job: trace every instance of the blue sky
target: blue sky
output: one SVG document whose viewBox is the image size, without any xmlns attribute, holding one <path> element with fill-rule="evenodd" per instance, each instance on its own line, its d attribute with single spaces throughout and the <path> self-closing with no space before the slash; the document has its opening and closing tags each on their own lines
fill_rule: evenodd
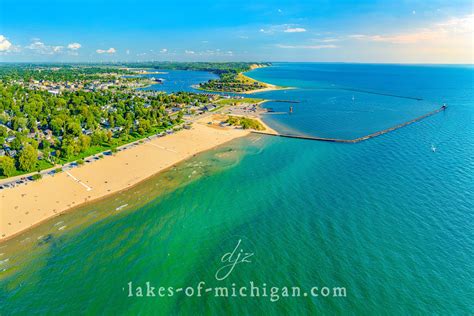
<svg viewBox="0 0 474 316">
<path fill-rule="evenodd" d="M 0 0 L 0 61 L 143 61 L 147 60 L 206 61 L 325 61 L 363 62 L 428 63 L 473 63 L 473 27 L 474 21 L 472 1 L 402 1 L 268 1 L 264 0 L 254 1 L 174 1 L 84 0 L 42 1 Z"/>
</svg>

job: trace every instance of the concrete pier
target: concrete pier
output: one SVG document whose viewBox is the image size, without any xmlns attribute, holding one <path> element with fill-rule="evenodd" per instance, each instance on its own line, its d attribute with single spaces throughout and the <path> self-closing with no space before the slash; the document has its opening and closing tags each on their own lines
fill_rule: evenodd
<svg viewBox="0 0 474 316">
<path fill-rule="evenodd" d="M 422 120 L 426 118 L 434 115 L 445 110 L 448 108 L 444 105 L 436 110 L 430 112 L 411 120 L 397 125 L 365 136 L 354 139 L 348 139 L 326 138 L 300 135 L 282 134 L 278 134 L 255 131 L 251 133 L 260 134 L 289 138 L 303 139 L 307 140 L 322 141 L 328 142 L 349 143 L 356 143 L 370 139 L 390 132 L 404 127 L 411 124 Z"/>
</svg>

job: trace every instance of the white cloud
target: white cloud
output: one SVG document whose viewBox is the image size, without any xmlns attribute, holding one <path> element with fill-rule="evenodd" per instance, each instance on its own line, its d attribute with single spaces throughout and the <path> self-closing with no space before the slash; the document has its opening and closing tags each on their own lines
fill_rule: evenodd
<svg viewBox="0 0 474 316">
<path fill-rule="evenodd" d="M 36 38 L 34 39 L 33 39 L 31 44 L 25 47 L 32 50 L 42 50 L 47 46 L 44 43 L 39 40 L 41 39 Z"/>
<path fill-rule="evenodd" d="M 366 35 L 358 34 L 355 34 L 347 36 L 350 38 L 357 39 L 361 39 L 366 37 Z"/>
<path fill-rule="evenodd" d="M 130 54 L 130 50 L 128 48 L 126 51 L 127 56 L 128 55 Z"/>
<path fill-rule="evenodd" d="M 468 43 L 474 36 L 474 15 L 473 14 L 461 17 L 454 17 L 442 22 L 423 28 L 413 30 L 409 32 L 394 34 L 381 34 L 369 35 L 361 34 L 349 35 L 348 37 L 353 39 L 376 42 L 386 42 L 396 44 L 405 44 L 426 43 L 430 42 L 434 43 L 438 43 L 442 40 L 446 40 L 450 39 L 459 38 L 460 40 L 464 38 Z"/>
<path fill-rule="evenodd" d="M 0 35 L 0 52 L 7 51 L 11 49 L 12 48 L 12 44 L 11 43 L 4 35 Z"/>
<path fill-rule="evenodd" d="M 324 43 L 337 42 L 341 40 L 337 38 L 326 38 L 324 39 L 316 40 L 316 41 Z"/>
<path fill-rule="evenodd" d="M 116 49 L 114 48 L 110 48 L 106 50 L 101 49 L 97 49 L 96 52 L 96 53 L 101 54 L 114 54 L 116 53 Z"/>
<path fill-rule="evenodd" d="M 32 40 L 31 44 L 30 44 L 24 48 L 31 50 L 36 53 L 41 54 L 51 55 L 63 52 L 64 46 L 58 45 L 57 46 L 44 44 L 39 38 L 36 38 Z"/>
<path fill-rule="evenodd" d="M 77 49 L 81 48 L 81 44 L 77 43 L 71 43 L 69 44 L 68 44 L 67 48 L 71 50 L 79 50 Z"/>
<path fill-rule="evenodd" d="M 227 51 L 223 51 L 220 49 L 210 50 L 212 49 L 206 49 L 208 50 L 198 51 L 194 51 L 186 50 L 185 53 L 189 55 L 202 56 L 234 56 L 234 52 L 229 50 Z"/>
<path fill-rule="evenodd" d="M 279 25 L 270 25 L 264 28 L 259 28 L 259 32 L 266 34 L 272 34 L 284 32 L 285 33 L 299 33 L 308 31 L 304 28 L 293 24 L 281 24 Z"/>
<path fill-rule="evenodd" d="M 366 36 L 361 38 L 363 39 L 375 42 L 387 42 L 397 44 L 410 44 L 432 40 L 434 40 L 438 35 L 438 34 L 429 30 L 423 30 L 410 33 L 401 34 L 393 35 L 380 35 Z"/>
<path fill-rule="evenodd" d="M 322 45 L 291 45 L 277 44 L 276 46 L 280 48 L 289 49 L 328 49 L 337 48 L 338 46 L 332 44 Z"/>
<path fill-rule="evenodd" d="M 295 33 L 306 32 L 306 29 L 304 28 L 299 27 L 295 27 L 293 28 L 289 27 L 283 31 L 286 33 Z"/>
<path fill-rule="evenodd" d="M 445 21 L 435 24 L 442 32 L 461 33 L 473 33 L 474 23 L 474 14 L 470 14 L 472 15 L 468 15 L 461 17 L 453 17 Z"/>
<path fill-rule="evenodd" d="M 167 53 L 168 51 L 168 49 L 166 48 L 164 48 L 160 50 L 160 53 Z"/>
</svg>

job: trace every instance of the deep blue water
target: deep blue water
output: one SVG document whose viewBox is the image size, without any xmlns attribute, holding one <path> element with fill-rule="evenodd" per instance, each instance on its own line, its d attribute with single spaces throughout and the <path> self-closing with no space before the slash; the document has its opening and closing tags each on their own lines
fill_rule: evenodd
<svg viewBox="0 0 474 316">
<path fill-rule="evenodd" d="M 158 84 L 152 85 L 142 89 L 145 90 L 149 90 L 162 91 L 167 93 L 171 93 L 180 91 L 193 92 L 201 92 L 198 90 L 193 88 L 192 85 L 195 85 L 199 83 L 218 78 L 218 76 L 212 73 L 201 71 L 168 70 L 156 70 L 159 72 L 163 72 L 165 73 L 150 74 L 142 75 L 145 77 L 150 77 L 161 78 L 165 79 L 162 84 Z"/>
<path fill-rule="evenodd" d="M 275 128 L 322 136 L 353 137 L 387 127 L 436 108 L 444 102 L 450 107 L 444 112 L 380 137 L 356 144 L 340 144 L 252 135 L 198 156 L 166 174 L 154 178 L 118 196 L 65 215 L 61 219 L 68 228 L 59 232 L 53 220 L 0 248 L 6 269 L 0 277 L 0 313 L 7 315 L 37 311 L 54 313 L 157 314 L 268 315 L 343 314 L 368 315 L 467 315 L 474 311 L 474 213 L 474 101 L 473 67 L 326 64 L 278 64 L 249 73 L 257 79 L 298 89 L 259 94 L 269 98 L 298 100 L 293 114 L 267 115 L 266 120 Z M 218 298 L 207 296 L 189 298 L 184 295 L 161 298 L 127 298 L 122 289 L 130 280 L 140 285 L 149 280 L 158 286 L 196 286 L 200 280 L 214 286 L 248 285 L 251 280 L 257 285 L 300 287 L 305 291 L 312 287 L 346 287 L 347 297 L 311 297 L 281 298 L 273 303 L 268 297 L 240 297 Z M 239 265 L 225 281 L 216 281 L 215 274 L 223 254 L 232 250 L 238 239 L 242 239 L 242 249 L 254 253 L 251 263 Z M 421 97 L 421 101 L 345 91 L 338 88 L 350 88 Z M 52 232 L 52 242 L 36 246 L 37 235 Z M 287 111 L 288 103 L 268 103 L 276 110 Z M 177 189 L 161 190 L 174 182 L 182 183 Z M 114 209 L 126 203 L 130 206 L 122 212 Z"/>
</svg>

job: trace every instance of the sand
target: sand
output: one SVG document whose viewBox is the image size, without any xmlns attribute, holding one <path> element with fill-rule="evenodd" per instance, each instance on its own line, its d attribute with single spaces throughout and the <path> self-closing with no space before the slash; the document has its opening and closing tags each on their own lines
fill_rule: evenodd
<svg viewBox="0 0 474 316">
<path fill-rule="evenodd" d="M 194 123 L 191 129 L 180 131 L 174 134 L 152 140 L 91 163 L 27 184 L 0 191 L 0 241 L 3 241 L 44 221 L 81 204 L 92 201 L 128 188 L 169 167 L 200 152 L 205 151 L 239 137 L 249 135 L 249 131 L 232 128 L 214 128 L 206 124 L 211 118 L 205 118 Z"/>
<path fill-rule="evenodd" d="M 280 90 L 295 89 L 292 87 L 283 87 L 271 84 L 253 79 L 242 73 L 240 73 L 239 76 L 243 77 L 245 81 L 246 80 L 253 82 L 258 82 L 261 84 L 265 85 L 265 88 L 256 89 L 249 91 L 240 92 L 238 93 L 245 94 L 251 94 L 268 91 Z M 265 66 L 262 66 L 258 67 L 251 67 L 251 69 L 259 68 L 263 68 Z"/>
</svg>

